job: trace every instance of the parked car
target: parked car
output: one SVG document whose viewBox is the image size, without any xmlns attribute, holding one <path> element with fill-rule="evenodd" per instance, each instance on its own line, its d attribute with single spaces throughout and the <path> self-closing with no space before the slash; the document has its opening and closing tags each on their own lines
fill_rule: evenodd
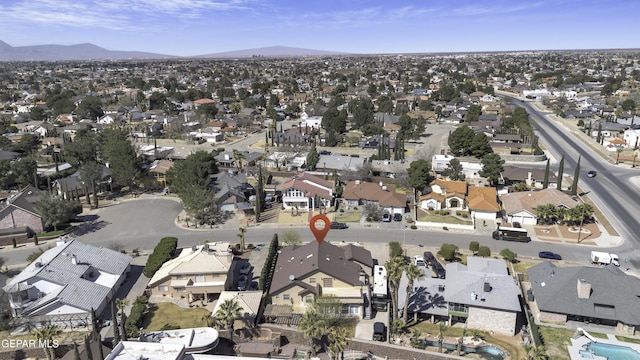
<svg viewBox="0 0 640 360">
<path fill-rule="evenodd" d="M 373 325 L 373 335 L 372 339 L 375 341 L 380 341 L 384 342 L 386 339 L 386 325 L 382 322 L 375 322 Z"/>
<path fill-rule="evenodd" d="M 446 276 L 446 271 L 443 266 L 443 265 L 438 262 L 436 262 L 431 266 L 433 267 L 433 271 L 435 275 L 435 277 L 442 279 L 444 279 Z"/>
<path fill-rule="evenodd" d="M 403 219 L 402 214 L 397 213 L 393 215 L 393 220 L 396 221 L 402 221 Z"/>
<path fill-rule="evenodd" d="M 391 218 L 392 219 L 390 214 L 388 213 L 384 213 L 382 216 L 382 221 L 385 222 L 391 222 Z"/>
<path fill-rule="evenodd" d="M 246 289 L 248 284 L 248 279 L 246 275 L 241 275 L 238 280 L 237 285 L 237 289 L 240 291 L 242 291 Z"/>
<path fill-rule="evenodd" d="M 590 171 L 588 171 L 587 175 L 589 178 L 593 178 L 596 177 L 597 173 L 596 171 L 592 170 Z"/>
<path fill-rule="evenodd" d="M 348 227 L 348 225 L 346 223 L 342 222 L 335 222 L 335 221 L 330 223 L 330 228 L 333 229 L 347 229 Z"/>
<path fill-rule="evenodd" d="M 243 264 L 240 270 L 240 274 L 245 275 L 246 275 L 250 272 L 251 268 L 251 265 L 247 262 Z"/>
<path fill-rule="evenodd" d="M 428 251 L 425 251 L 423 255 L 424 259 L 429 265 L 433 266 L 437 261 L 436 257 L 434 256 L 432 252 Z"/>
<path fill-rule="evenodd" d="M 522 227 L 520 222 L 513 222 L 512 224 L 514 228 L 520 228 Z"/>
<path fill-rule="evenodd" d="M 543 251 L 539 252 L 539 257 L 544 259 L 561 260 L 563 260 L 562 259 L 561 255 L 555 253 L 550 251 Z"/>
<path fill-rule="evenodd" d="M 331 151 L 325 150 L 321 150 L 319 153 L 319 155 L 331 155 Z"/>
<path fill-rule="evenodd" d="M 419 255 L 415 255 L 413 259 L 413 263 L 418 266 L 421 267 L 427 267 L 427 265 L 423 257 Z"/>
</svg>

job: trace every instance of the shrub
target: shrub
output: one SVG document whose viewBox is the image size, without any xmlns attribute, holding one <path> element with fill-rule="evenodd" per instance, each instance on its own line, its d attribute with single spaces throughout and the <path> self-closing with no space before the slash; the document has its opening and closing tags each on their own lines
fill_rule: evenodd
<svg viewBox="0 0 640 360">
<path fill-rule="evenodd" d="M 416 230 L 417 228 L 417 226 L 416 225 L 412 225 L 409 227 L 413 230 Z"/>
<path fill-rule="evenodd" d="M 389 243 L 389 252 L 390 258 L 394 258 L 398 256 L 402 256 L 403 255 L 403 251 L 402 247 L 399 242 L 395 241 L 393 241 Z"/>
<path fill-rule="evenodd" d="M 478 241 L 471 241 L 469 244 L 469 250 L 475 253 L 478 251 L 479 247 L 480 246 Z"/>
<path fill-rule="evenodd" d="M 344 209 L 339 209 L 340 214 L 341 213 L 344 213 Z"/>
<path fill-rule="evenodd" d="M 507 248 L 501 250 L 499 254 L 502 258 L 513 263 L 516 259 L 517 257 L 517 253 L 514 252 Z"/>
<path fill-rule="evenodd" d="M 488 257 L 491 256 L 491 251 L 489 247 L 485 246 L 481 246 L 478 250 L 478 256 L 484 257 Z"/>
<path fill-rule="evenodd" d="M 254 249 L 255 247 L 255 245 L 251 243 L 249 244 L 248 244 L 247 248 L 250 249 Z"/>
<path fill-rule="evenodd" d="M 440 249 L 438 253 L 442 256 L 445 260 L 450 261 L 454 259 L 457 251 L 459 250 L 458 246 L 451 244 L 443 243 L 445 244 L 442 244 Z"/>
<path fill-rule="evenodd" d="M 177 247 L 178 238 L 173 237 L 166 237 L 161 239 L 154 249 L 153 253 L 149 257 L 145 266 L 143 273 L 146 277 L 151 278 L 164 263 L 171 258 L 173 254 Z"/>
<path fill-rule="evenodd" d="M 137 297 L 131 309 L 130 315 L 126 318 L 125 327 L 126 334 L 125 338 L 131 338 L 139 336 L 139 330 L 142 324 L 144 313 L 146 309 L 148 302 L 148 298 L 144 295 Z"/>
<path fill-rule="evenodd" d="M 353 210 L 358 210 L 358 208 L 359 207 L 355 206 L 354 205 Z"/>
</svg>

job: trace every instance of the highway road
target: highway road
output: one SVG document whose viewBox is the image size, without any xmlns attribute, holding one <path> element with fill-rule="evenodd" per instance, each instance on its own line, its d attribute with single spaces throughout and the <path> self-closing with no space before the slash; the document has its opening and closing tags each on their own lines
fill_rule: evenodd
<svg viewBox="0 0 640 360">
<path fill-rule="evenodd" d="M 623 244 L 615 248 L 601 250 L 615 252 L 623 258 L 629 258 L 634 268 L 640 266 L 640 241 L 636 235 L 640 232 L 640 219 L 636 212 L 640 205 L 640 195 L 638 187 L 631 181 L 632 177 L 640 176 L 638 169 L 633 169 L 617 166 L 596 153 L 580 139 L 576 138 L 571 129 L 548 117 L 549 113 L 541 111 L 530 103 L 514 99 L 513 103 L 524 107 L 529 113 L 538 134 L 545 147 L 558 162 L 564 153 L 565 159 L 564 174 L 572 177 L 580 155 L 581 157 L 579 186 L 597 205 L 623 238 Z M 593 178 L 587 178 L 587 172 L 591 170 L 597 171 L 598 175 Z"/>
</svg>

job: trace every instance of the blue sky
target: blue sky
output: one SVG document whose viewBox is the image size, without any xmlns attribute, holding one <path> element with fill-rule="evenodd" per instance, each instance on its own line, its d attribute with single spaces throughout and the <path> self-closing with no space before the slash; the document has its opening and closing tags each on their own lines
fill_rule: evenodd
<svg viewBox="0 0 640 360">
<path fill-rule="evenodd" d="M 183 56 L 190 56 L 271 46 L 285 46 L 352 53 L 411 53 L 567 49 L 640 48 L 640 2 L 636 0 L 544 0 L 540 1 L 500 0 L 470 1 L 466 0 L 209 0 L 1 0 L 0 5 L 0 39 L 14 46 L 49 44 L 71 45 L 88 42 L 112 50 L 131 50 Z"/>
</svg>

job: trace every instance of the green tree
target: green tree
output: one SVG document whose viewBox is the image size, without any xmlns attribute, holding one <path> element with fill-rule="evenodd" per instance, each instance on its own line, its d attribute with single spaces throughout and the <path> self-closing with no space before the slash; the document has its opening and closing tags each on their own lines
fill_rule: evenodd
<svg viewBox="0 0 640 360">
<path fill-rule="evenodd" d="M 35 160 L 31 157 L 24 157 L 14 162 L 12 166 L 12 172 L 19 187 L 22 188 L 31 185 L 37 187 L 38 183 L 37 168 L 37 164 Z"/>
<path fill-rule="evenodd" d="M 424 132 L 426 124 L 426 120 L 421 117 L 413 118 L 407 115 L 408 114 L 404 114 L 399 117 L 398 123 L 401 127 L 398 133 L 398 137 L 402 139 L 412 139 L 417 140 L 421 137 Z"/>
<path fill-rule="evenodd" d="M 446 168 L 442 170 L 442 175 L 447 177 L 453 181 L 461 181 L 465 180 L 465 176 L 463 172 L 463 166 L 457 158 L 451 159 Z"/>
<path fill-rule="evenodd" d="M 469 250 L 473 252 L 474 254 L 478 252 L 479 246 L 480 246 L 478 241 L 471 241 L 469 245 Z"/>
<path fill-rule="evenodd" d="M 402 256 L 398 256 L 393 258 L 385 263 L 385 267 L 387 270 L 387 276 L 389 288 L 392 304 L 394 311 L 390 314 L 392 319 L 399 318 L 398 309 L 398 294 L 400 281 L 404 270 L 406 266 L 406 264 Z"/>
<path fill-rule="evenodd" d="M 232 299 L 227 299 L 221 303 L 217 311 L 214 315 L 217 321 L 221 323 L 225 329 L 229 329 L 230 333 L 231 341 L 233 341 L 234 327 L 234 321 L 242 316 L 243 309 L 238 302 Z"/>
<path fill-rule="evenodd" d="M 559 163 L 558 173 L 557 180 L 557 189 L 561 191 L 562 191 L 562 182 L 564 174 L 563 175 L 564 169 L 564 154 L 563 154 Z"/>
<path fill-rule="evenodd" d="M 256 188 L 256 198 L 255 211 L 256 221 L 260 221 L 260 217 L 265 199 L 264 182 L 263 178 L 262 167 L 258 165 L 258 182 Z"/>
<path fill-rule="evenodd" d="M 627 111 L 634 112 L 637 106 L 635 100 L 628 98 L 621 103 L 621 108 L 623 111 Z"/>
<path fill-rule="evenodd" d="M 491 256 L 491 251 L 489 247 L 485 246 L 480 246 L 478 250 L 477 255 L 481 257 L 487 257 Z"/>
<path fill-rule="evenodd" d="M 571 195 L 577 195 L 579 177 L 580 165 L 581 160 L 581 156 L 580 155 L 574 172 L 573 181 L 571 188 Z"/>
<path fill-rule="evenodd" d="M 99 183 L 103 181 L 104 175 L 104 166 L 96 162 L 87 162 L 82 164 L 79 170 L 80 174 L 80 181 L 84 184 L 86 188 L 85 193 L 87 197 L 87 203 L 90 203 L 89 198 L 89 193 L 88 188 L 90 191 L 93 195 L 93 201 L 92 208 L 97 209 L 98 207 L 98 197 Z"/>
<path fill-rule="evenodd" d="M 548 159 L 546 164 L 544 176 L 543 185 L 543 189 L 547 189 L 549 184 L 550 168 L 550 159 Z"/>
<path fill-rule="evenodd" d="M 218 167 L 214 155 L 203 151 L 199 151 L 190 155 L 184 160 L 175 162 L 173 166 L 167 171 L 167 181 L 172 191 L 180 197 L 184 206 L 189 210 L 194 210 L 201 205 L 199 197 L 206 193 L 204 190 L 211 192 L 208 187 L 210 182 L 210 175 L 218 173 Z"/>
<path fill-rule="evenodd" d="M 245 247 L 245 242 L 246 228 L 244 227 L 239 227 L 237 236 L 240 240 L 240 250 L 243 251 L 244 251 Z"/>
<path fill-rule="evenodd" d="M 48 344 L 51 346 L 45 346 L 43 349 L 48 360 L 53 360 L 56 358 L 55 353 L 55 349 L 53 344 L 61 332 L 57 325 L 46 325 L 38 329 L 33 330 L 32 335 L 35 337 L 36 341 Z"/>
<path fill-rule="evenodd" d="M 417 159 L 419 160 L 412 161 L 408 170 L 409 180 L 410 186 L 421 191 L 423 190 L 428 183 L 430 178 L 430 164 L 428 160 L 422 159 Z"/>
<path fill-rule="evenodd" d="M 11 163 L 9 160 L 5 159 L 0 159 L 0 189 L 8 189 L 11 184 L 13 183 L 13 175 L 11 172 Z M 0 136 L 0 138 L 5 138 L 2 136 Z"/>
<path fill-rule="evenodd" d="M 27 154 L 31 154 L 35 153 L 39 150 L 41 145 L 41 141 L 38 135 L 34 134 L 24 134 L 17 143 L 14 150 Z"/>
<path fill-rule="evenodd" d="M 543 224 L 553 224 L 557 220 L 558 214 L 557 208 L 554 204 L 551 203 L 547 204 L 538 205 L 535 209 L 536 215 L 541 220 Z"/>
<path fill-rule="evenodd" d="M 215 103 L 207 103 L 207 104 L 203 104 L 199 105 L 197 111 L 196 109 L 196 114 L 208 120 L 209 119 L 214 119 L 218 113 L 218 109 Z"/>
<path fill-rule="evenodd" d="M 140 177 L 141 173 L 141 160 L 138 156 L 135 147 L 128 138 L 128 133 L 121 129 L 105 129 L 102 133 L 101 144 L 102 156 L 105 162 L 108 162 L 113 181 L 116 185 L 129 187 L 129 190 L 132 191 L 135 183 Z"/>
<path fill-rule="evenodd" d="M 102 104 L 99 98 L 92 96 L 87 96 L 82 99 L 76 110 L 76 113 L 79 119 L 87 119 L 96 120 L 105 114 L 102 108 Z"/>
<path fill-rule="evenodd" d="M 307 154 L 306 158 L 306 162 L 307 168 L 313 171 L 315 170 L 320 158 L 320 156 L 317 151 L 315 142 L 313 142 L 312 141 L 311 148 Z"/>
<path fill-rule="evenodd" d="M 437 252 L 447 261 L 452 261 L 455 257 L 459 249 L 458 246 L 457 246 L 453 244 L 443 243 L 440 248 L 441 249 Z"/>
<path fill-rule="evenodd" d="M 473 104 L 469 106 L 469 108 L 466 115 L 465 116 L 465 122 L 471 122 L 478 121 L 482 111 L 482 109 L 479 105 Z"/>
<path fill-rule="evenodd" d="M 415 280 L 423 280 L 425 277 L 424 273 L 421 268 L 416 265 L 412 263 L 405 267 L 404 273 L 408 280 L 406 290 L 405 303 L 403 309 L 403 315 L 402 319 L 404 320 L 405 324 L 408 322 L 408 309 L 410 297 L 414 290 L 414 284 Z"/>
<path fill-rule="evenodd" d="M 321 342 L 321 338 L 325 330 L 325 325 L 321 316 L 314 310 L 308 309 L 303 315 L 300 319 L 298 326 L 303 332 L 304 336 L 309 339 L 312 351 L 312 355 L 315 356 L 317 355 L 316 345 Z"/>
<path fill-rule="evenodd" d="M 46 114 L 45 110 L 40 106 L 34 106 L 30 109 L 29 114 L 29 119 L 33 121 L 41 121 L 45 120 L 47 115 Z"/>
<path fill-rule="evenodd" d="M 500 251 L 499 255 L 505 260 L 513 263 L 516 259 L 517 257 L 517 253 L 514 252 L 507 248 L 505 248 Z"/>
<path fill-rule="evenodd" d="M 352 128 L 359 129 L 372 122 L 374 117 L 374 106 L 370 99 L 365 98 L 361 98 L 352 100 L 349 104 L 349 109 L 353 116 L 351 124 L 352 124 Z"/>
<path fill-rule="evenodd" d="M 492 153 L 492 149 L 489 143 L 487 136 L 481 132 L 477 132 L 473 137 L 470 144 L 469 149 L 470 153 L 477 158 L 481 158 L 487 154 Z"/>
<path fill-rule="evenodd" d="M 522 182 L 517 182 L 514 187 L 515 192 L 520 192 L 527 191 L 528 189 L 528 185 L 524 182 L 520 181 Z"/>
<path fill-rule="evenodd" d="M 349 338 L 346 327 L 335 327 L 337 328 L 332 328 L 330 332 L 328 337 L 329 343 L 329 348 L 331 352 L 335 355 L 337 360 L 337 355 L 340 354 L 342 360 L 344 357 L 344 351 L 347 344 L 348 346 L 348 340 Z"/>
<path fill-rule="evenodd" d="M 483 166 L 481 171 L 480 169 L 479 175 L 488 179 L 491 184 L 495 186 L 498 182 L 501 176 L 503 169 L 504 160 L 497 154 L 491 153 L 484 156 L 481 161 Z"/>
<path fill-rule="evenodd" d="M 77 166 L 89 162 L 97 162 L 100 142 L 98 138 L 98 134 L 88 128 L 80 128 L 71 142 L 64 142 L 63 149 L 66 162 L 67 161 L 72 165 Z"/>
<path fill-rule="evenodd" d="M 58 224 L 64 223 L 68 221 L 76 214 L 82 211 L 81 205 L 76 202 L 67 200 L 61 196 L 50 193 L 46 193 L 40 200 L 35 207 L 42 218 L 45 227 L 53 227 L 56 232 Z"/>
<path fill-rule="evenodd" d="M 475 133 L 472 129 L 465 125 L 464 125 L 457 128 L 449 135 L 448 142 L 450 149 L 456 156 L 460 156 L 468 154 L 470 151 L 472 140 L 474 139 Z"/>
<path fill-rule="evenodd" d="M 287 246 L 294 245 L 300 245 L 302 241 L 301 240 L 301 236 L 297 231 L 293 230 L 288 230 L 283 234 L 282 239 L 283 243 L 287 245 Z"/>
</svg>

